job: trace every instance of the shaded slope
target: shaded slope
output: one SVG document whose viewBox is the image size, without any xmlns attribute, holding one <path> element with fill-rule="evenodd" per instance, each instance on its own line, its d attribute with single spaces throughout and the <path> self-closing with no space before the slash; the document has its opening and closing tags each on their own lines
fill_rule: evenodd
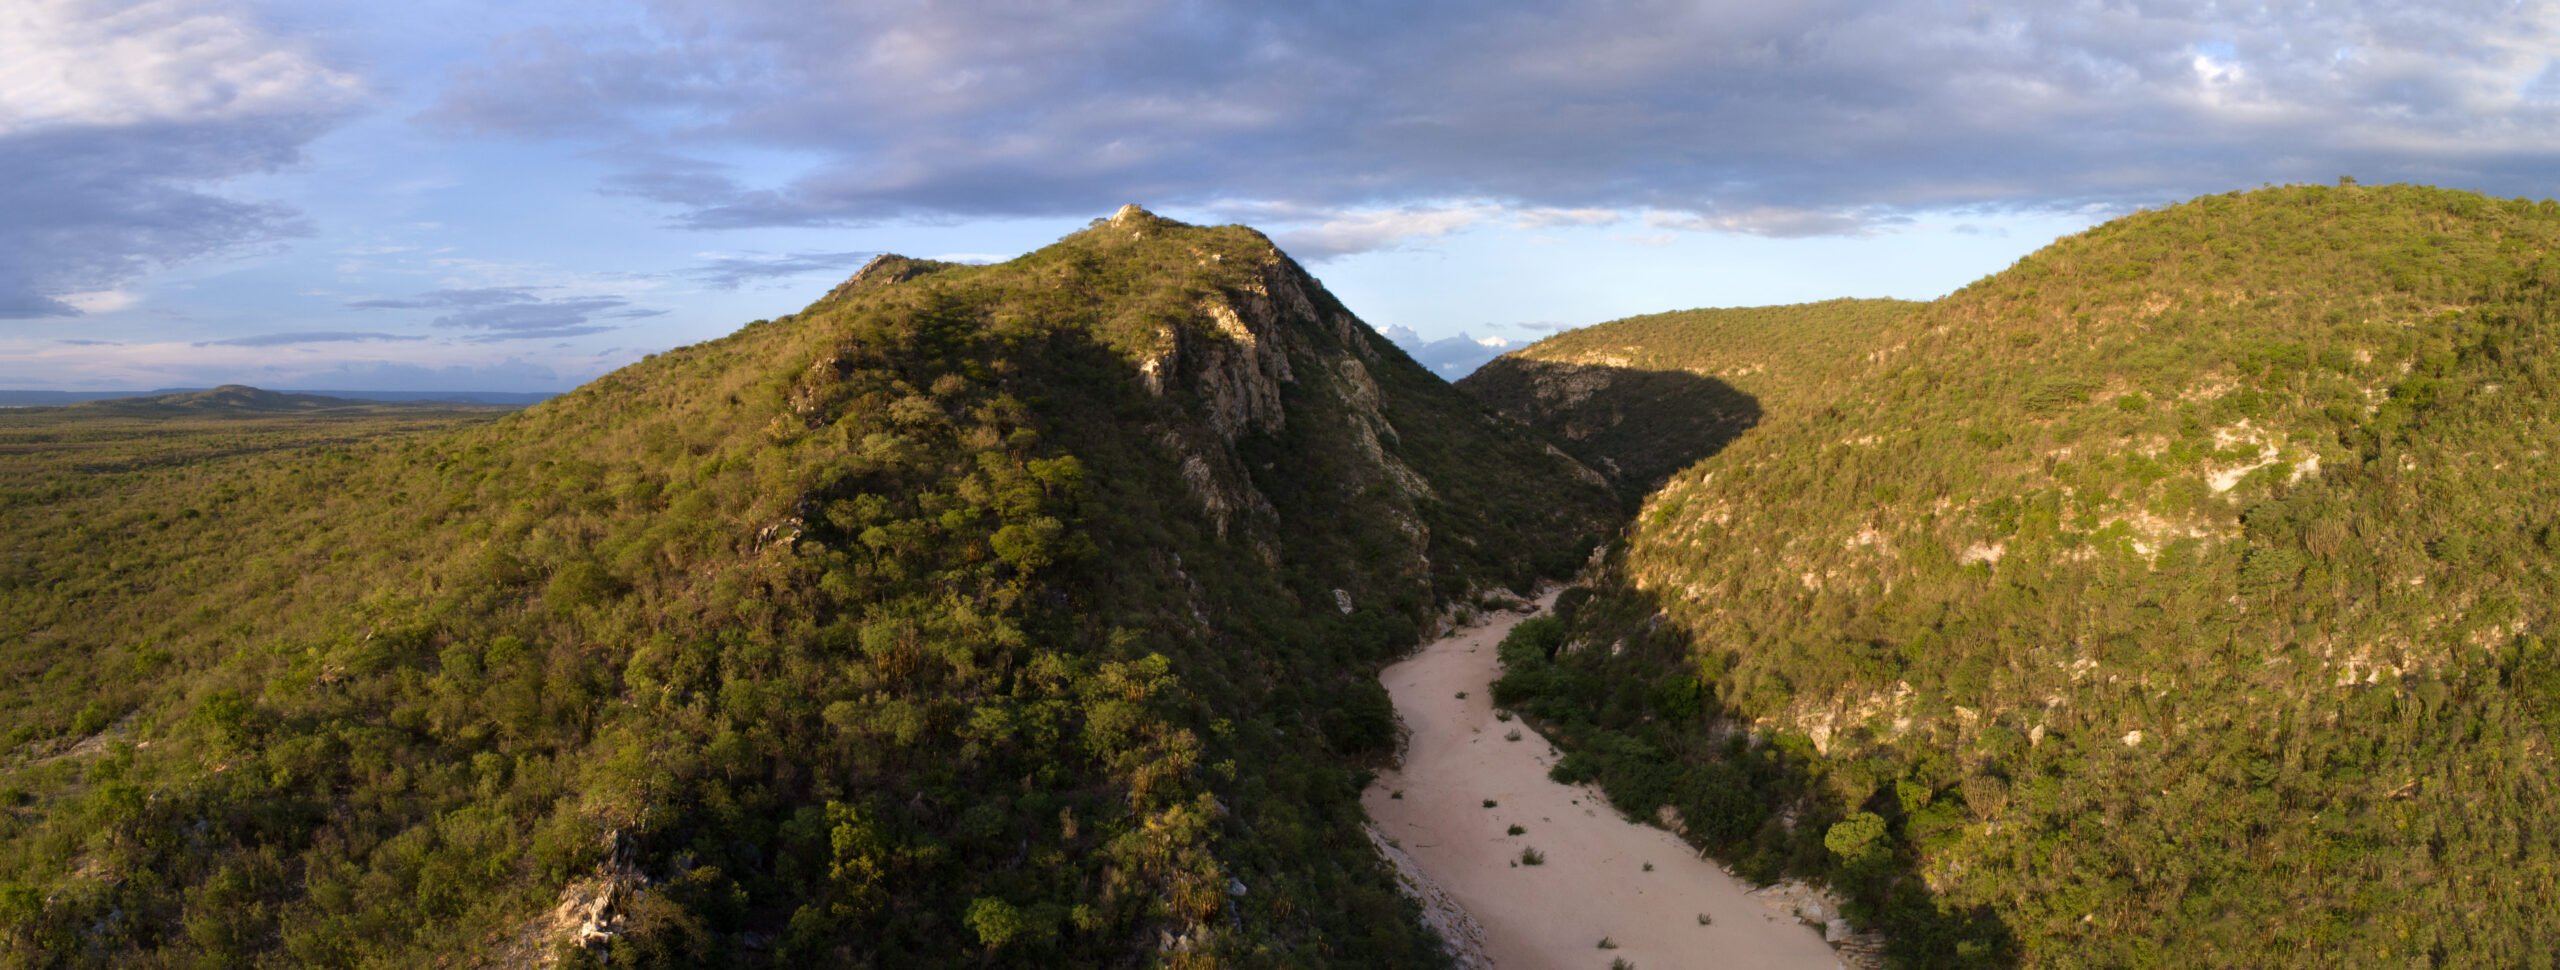
<svg viewBox="0 0 2560 970">
<path fill-rule="evenodd" d="M 1508 687 L 1513 700 L 1579 724 L 1582 759 L 1632 811 L 1675 802 L 1700 837 L 1761 870 L 1826 872 L 1919 965 L 2113 966 L 2544 965 L 2555 946 L 2538 904 L 2553 893 L 2560 843 L 2538 819 L 2554 809 L 2550 746 L 2560 725 L 2560 668 L 2548 646 L 2560 563 L 2550 448 L 2560 419 L 2560 359 L 2552 317 L 2560 207 L 2414 187 L 2287 188 L 2215 197 L 2129 217 L 2062 241 L 1887 328 L 1823 407 L 1781 413 L 1657 492 L 1559 649 Z M 1717 727 L 1737 720 L 1775 744 L 1749 747 Z"/>
<path fill-rule="evenodd" d="M 82 524 L 120 507 L 115 493 L 29 494 L 2 510 L 10 536 L 82 553 L 19 565 L 6 589 L 8 664 L 47 671 L 52 696 L 100 698 L 94 711 L 31 698 L 8 712 L 17 738 L 0 894 L 15 945 L 53 965 L 129 965 L 232 960 L 351 966 L 533 958 L 590 923 L 603 937 L 571 958 L 633 964 L 1430 965 L 1439 959 L 1359 834 L 1354 760 L 1393 743 L 1388 701 L 1370 675 L 1442 601 L 1479 581 L 1520 582 L 1589 545 L 1609 514 L 1606 494 L 1386 346 L 1257 233 L 1174 224 L 1132 209 L 1016 262 L 986 268 L 880 263 L 802 313 L 645 361 L 483 429 L 221 464 L 221 477 L 156 481 L 200 513 L 175 526 Z"/>
<path fill-rule="evenodd" d="M 1904 301 L 1842 299 L 1802 305 L 1681 311 L 1628 318 L 1568 331 L 1502 356 L 1457 383 L 1460 388 L 1505 415 L 1541 431 L 1578 459 L 1611 474 L 1631 504 L 1683 467 L 1714 452 L 1763 420 L 1764 408 L 1790 409 L 1817 404 L 1819 392 L 1856 365 L 1879 331 L 1920 305 Z"/>
</svg>

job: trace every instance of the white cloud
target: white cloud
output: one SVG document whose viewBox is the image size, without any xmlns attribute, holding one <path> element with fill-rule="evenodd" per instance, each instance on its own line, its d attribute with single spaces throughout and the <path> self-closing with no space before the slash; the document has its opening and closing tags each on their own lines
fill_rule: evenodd
<svg viewBox="0 0 2560 970">
<path fill-rule="evenodd" d="M 13 0 L 0 6 L 0 214 L 0 319 L 69 316 L 117 305 L 116 293 L 157 266 L 231 253 L 309 231 L 296 212 L 284 206 L 228 198 L 205 191 L 211 184 L 292 164 L 303 147 L 347 112 L 363 92 L 354 77 L 323 67 L 304 51 L 206 3 L 172 0 L 125 4 L 79 0 Z"/>
<path fill-rule="evenodd" d="M 1875 218 L 1861 212 L 1833 210 L 1829 211 L 1785 206 L 1753 206 L 1731 211 L 1719 211 L 1702 214 L 1661 211 L 1648 212 L 1645 223 L 1653 228 L 1730 233 L 1783 238 L 1824 235 L 1868 235 L 1874 232 Z M 1646 243 L 1644 238 L 1630 238 L 1632 242 Z"/>
<path fill-rule="evenodd" d="M 59 298 L 61 302 L 83 313 L 104 313 L 126 308 L 138 301 L 138 294 L 120 290 L 104 290 L 61 295 Z"/>
<path fill-rule="evenodd" d="M 1616 209 L 1602 208 L 1570 208 L 1536 207 L 1517 211 L 1516 228 L 1527 230 L 1564 226 L 1597 226 L 1613 224 L 1623 217 Z"/>
<path fill-rule="evenodd" d="M 1349 254 L 1393 248 L 1416 238 L 1435 238 L 1488 221 L 1499 215 L 1499 208 L 1486 203 L 1451 207 L 1409 208 L 1347 212 L 1312 227 L 1281 232 L 1274 241 L 1294 257 L 1308 262 L 1321 262 Z"/>
<path fill-rule="evenodd" d="M 13 0 L 0 10 L 0 136 L 46 126 L 124 126 L 148 123 L 217 121 L 338 107 L 361 97 L 364 86 L 355 76 L 327 68 L 309 55 L 237 18 L 182 0 L 119 4 L 89 0 Z"/>
</svg>

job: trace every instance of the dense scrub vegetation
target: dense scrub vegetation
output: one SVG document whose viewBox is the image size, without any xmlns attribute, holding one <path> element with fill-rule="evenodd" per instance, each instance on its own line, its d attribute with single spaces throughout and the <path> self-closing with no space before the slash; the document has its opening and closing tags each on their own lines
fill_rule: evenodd
<svg viewBox="0 0 2560 970">
<path fill-rule="evenodd" d="M 1565 773 L 1597 775 L 1631 815 L 1676 805 L 1693 836 L 1759 874 L 1816 873 L 1850 895 L 1859 922 L 1886 927 L 1905 966 L 2551 966 L 2560 945 L 2546 910 L 2560 886 L 2553 743 L 2560 735 L 2560 665 L 2551 604 L 2560 601 L 2560 324 L 2560 205 L 2414 187 L 2340 185 L 2243 192 L 2140 213 L 2072 237 L 1883 328 L 1836 378 L 1812 388 L 1654 495 L 1571 618 L 1521 630 L 1501 699 L 1554 723 L 1573 753 Z"/>
<path fill-rule="evenodd" d="M 464 426 L 216 422 L 134 429 L 26 412 L 8 415 L 0 488 L 0 660 L 11 674 L 0 717 L 12 745 L 0 767 L 0 961 L 23 966 L 410 966 L 561 957 L 611 965 L 1434 966 L 1443 959 L 1359 831 L 1358 764 L 1394 743 L 1392 711 L 1373 674 L 1438 606 L 1481 578 L 1518 585 L 1576 563 L 1607 522 L 1607 493 L 1377 339 L 1256 233 L 1181 226 L 1132 211 L 1013 263 L 982 268 L 889 259 L 804 312 L 646 360 L 524 413 Z M 591 920 L 610 944 L 564 947 Z"/>
<path fill-rule="evenodd" d="M 1631 506 L 1657 488 L 1673 473 L 1715 452 L 1761 420 L 1764 406 L 1791 411 L 1809 403 L 1803 396 L 1841 380 L 1880 331 L 1921 304 L 1889 299 L 1842 299 L 1801 305 L 1687 310 L 1628 318 L 1565 332 L 1495 359 L 1456 385 L 1493 408 L 1546 434 L 1580 461 L 1609 472 Z"/>
</svg>

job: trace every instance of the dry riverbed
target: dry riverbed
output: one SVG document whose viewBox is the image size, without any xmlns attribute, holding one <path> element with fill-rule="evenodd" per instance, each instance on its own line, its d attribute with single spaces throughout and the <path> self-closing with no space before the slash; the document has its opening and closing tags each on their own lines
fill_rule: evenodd
<svg viewBox="0 0 2560 970">
<path fill-rule="evenodd" d="M 1559 753 L 1520 720 L 1499 721 L 1490 699 L 1490 682 L 1499 674 L 1495 647 L 1522 616 L 1504 611 L 1429 646 L 1381 673 L 1410 736 L 1400 768 L 1381 773 L 1362 799 L 1377 829 L 1437 891 L 1482 927 L 1481 952 L 1498 969 L 1606 967 L 1621 959 L 1639 969 L 1722 968 L 1833 970 L 1843 963 L 1816 930 L 1745 895 L 1746 887 L 1668 832 L 1624 820 L 1593 787 L 1558 785 L 1546 775 Z M 1539 865 L 1523 865 L 1524 849 L 1544 857 Z"/>
</svg>

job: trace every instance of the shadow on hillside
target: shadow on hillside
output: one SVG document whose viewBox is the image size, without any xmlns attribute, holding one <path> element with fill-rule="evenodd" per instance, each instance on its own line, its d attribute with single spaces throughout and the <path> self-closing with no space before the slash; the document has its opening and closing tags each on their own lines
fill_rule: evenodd
<svg viewBox="0 0 2560 970">
<path fill-rule="evenodd" d="M 1665 673 L 1696 668 L 1696 637 L 1676 622 L 1661 622 L 1666 604 L 1654 593 L 1611 584 L 1593 595 L 1571 589 L 1557 605 L 1558 622 L 1501 647 L 1506 673 L 1492 687 L 1494 703 L 1523 713 L 1567 753 L 1552 774 L 1564 783 L 1597 782 L 1616 809 L 1632 821 L 1665 823 L 1691 845 L 1757 884 L 1802 880 L 1827 884 L 1859 932 L 1839 948 L 1846 952 L 1882 956 L 1900 966 L 1992 970 L 2018 964 L 2015 935 L 1990 907 L 1956 905 L 1929 888 L 1920 844 L 1969 818 L 1960 787 L 1886 758 L 1819 754 L 1808 738 L 1754 726 L 1759 711 L 1737 708 L 1716 684 Z"/>
<path fill-rule="evenodd" d="M 1456 385 L 1491 407 L 1542 432 L 1578 460 L 1609 476 L 1621 499 L 1632 508 L 1679 470 L 1719 452 L 1764 416 L 1758 399 L 1719 379 L 1682 371 L 1502 358 Z"/>
</svg>

